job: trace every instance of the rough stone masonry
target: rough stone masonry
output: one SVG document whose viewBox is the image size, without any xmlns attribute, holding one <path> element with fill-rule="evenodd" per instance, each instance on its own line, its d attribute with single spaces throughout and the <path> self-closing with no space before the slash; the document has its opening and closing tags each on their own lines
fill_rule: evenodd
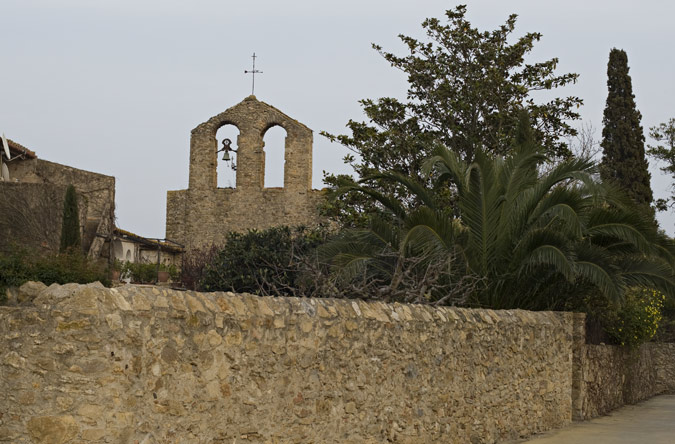
<svg viewBox="0 0 675 444">
<path fill-rule="evenodd" d="M 189 186 L 187 190 L 171 191 L 167 192 L 166 237 L 191 249 L 213 244 L 223 244 L 227 232 L 251 229 L 263 229 L 281 225 L 311 225 L 319 221 L 318 206 L 322 195 L 321 191 L 311 189 L 312 177 L 312 130 L 269 105 L 259 101 L 253 96 L 249 96 L 244 101 L 201 124 L 191 131 Z M 236 179 L 236 188 L 217 188 L 217 148 L 216 131 L 228 123 L 239 128 Z M 264 188 L 265 155 L 263 138 L 266 131 L 275 126 L 280 126 L 286 130 L 284 176 L 284 188 Z"/>
<path fill-rule="evenodd" d="M 565 425 L 571 421 L 573 315 L 568 313 L 478 310 L 346 300 L 259 297 L 245 294 L 180 292 L 163 288 L 130 286 L 108 289 L 97 284 L 50 286 L 32 282 L 22 287 L 24 306 L 0 308 L 0 442 L 23 443 L 415 443 L 494 443 Z"/>
</svg>

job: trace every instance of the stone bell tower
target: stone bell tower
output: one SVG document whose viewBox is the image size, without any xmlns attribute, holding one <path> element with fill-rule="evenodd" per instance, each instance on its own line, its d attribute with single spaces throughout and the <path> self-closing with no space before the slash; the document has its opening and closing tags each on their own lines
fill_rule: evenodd
<svg viewBox="0 0 675 444">
<path fill-rule="evenodd" d="M 254 96 L 249 96 L 240 103 L 213 117 L 193 129 L 191 135 L 189 185 L 187 190 L 167 191 L 166 238 L 185 245 L 188 249 L 223 243 L 228 232 L 252 229 L 263 229 L 281 225 L 311 225 L 319 222 L 318 207 L 323 193 L 311 189 L 312 175 L 312 130 L 273 107 L 257 100 Z M 217 188 L 218 144 L 215 133 L 224 125 L 235 125 L 239 131 L 237 157 L 236 188 Z M 287 133 L 285 143 L 284 188 L 264 188 L 265 157 L 263 138 L 266 131 L 275 126 L 281 126 Z"/>
</svg>

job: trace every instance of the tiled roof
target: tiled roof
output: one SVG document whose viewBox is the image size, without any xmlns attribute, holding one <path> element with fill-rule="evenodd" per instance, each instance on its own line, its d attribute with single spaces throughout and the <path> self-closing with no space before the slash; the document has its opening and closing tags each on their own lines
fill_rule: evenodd
<svg viewBox="0 0 675 444">
<path fill-rule="evenodd" d="M 12 158 L 22 155 L 26 158 L 34 159 L 37 158 L 36 153 L 28 149 L 22 145 L 10 139 L 7 139 L 8 144 Z"/>
<path fill-rule="evenodd" d="M 146 238 L 125 230 L 115 227 L 113 233 L 122 238 L 137 242 L 149 246 L 157 248 L 158 243 L 160 248 L 165 251 L 177 253 L 179 252 L 183 252 L 183 248 L 181 245 L 171 241 L 166 240 L 150 239 Z"/>
</svg>

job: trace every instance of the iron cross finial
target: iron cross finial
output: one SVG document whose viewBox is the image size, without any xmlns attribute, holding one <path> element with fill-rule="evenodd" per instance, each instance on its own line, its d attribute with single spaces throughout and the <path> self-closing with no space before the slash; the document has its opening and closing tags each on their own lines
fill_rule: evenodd
<svg viewBox="0 0 675 444">
<path fill-rule="evenodd" d="M 262 73 L 264 72 L 255 69 L 255 62 L 256 56 L 254 52 L 252 56 L 253 62 L 253 67 L 251 71 L 247 70 L 243 71 L 246 73 L 251 73 L 252 75 L 252 95 L 254 95 L 255 79 L 255 74 L 258 73 Z"/>
</svg>

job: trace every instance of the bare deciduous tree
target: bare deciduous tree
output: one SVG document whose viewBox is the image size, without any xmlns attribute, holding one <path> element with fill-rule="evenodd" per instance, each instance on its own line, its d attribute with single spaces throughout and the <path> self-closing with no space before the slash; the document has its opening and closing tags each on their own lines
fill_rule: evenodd
<svg viewBox="0 0 675 444">
<path fill-rule="evenodd" d="M 589 158 L 599 160 L 601 152 L 600 142 L 595 137 L 596 129 L 591 122 L 583 122 L 577 130 L 576 136 L 567 138 L 568 144 L 572 152 L 576 157 Z"/>
</svg>

